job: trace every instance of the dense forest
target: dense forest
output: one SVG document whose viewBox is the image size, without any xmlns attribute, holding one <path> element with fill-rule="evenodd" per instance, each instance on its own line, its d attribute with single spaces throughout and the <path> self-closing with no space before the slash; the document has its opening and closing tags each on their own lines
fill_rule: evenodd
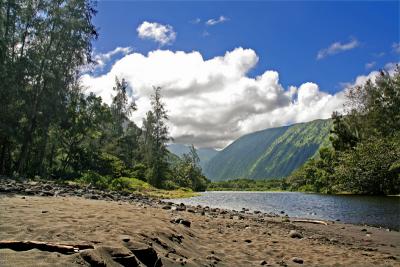
<svg viewBox="0 0 400 267">
<path fill-rule="evenodd" d="M 129 100 L 127 94 L 128 85 L 122 77 L 117 77 L 113 90 L 114 96 L 110 105 L 105 104 L 100 97 L 85 93 L 80 81 L 81 74 L 96 63 L 92 60 L 92 41 L 98 38 L 98 31 L 91 21 L 96 12 L 94 2 L 87 0 L 12 0 L 0 2 L 0 175 L 11 177 L 36 177 L 62 179 L 78 179 L 100 186 L 113 185 L 113 188 L 122 188 L 129 177 L 146 181 L 155 187 L 171 189 L 182 187 L 187 187 L 197 191 L 205 190 L 207 179 L 202 175 L 196 150 L 192 149 L 180 159 L 167 151 L 166 144 L 171 140 L 166 124 L 168 117 L 162 101 L 161 88 L 154 88 L 151 103 L 152 109 L 148 112 L 141 128 L 128 118 L 136 108 L 135 103 Z"/>
<path fill-rule="evenodd" d="M 346 115 L 336 113 L 332 114 L 333 124 L 330 140 L 332 145 L 319 150 L 319 156 L 310 160 L 286 179 L 287 187 L 292 190 L 297 190 L 330 193 L 345 192 L 361 194 L 400 194 L 400 69 L 398 65 L 393 75 L 383 70 L 374 82 L 370 80 L 361 86 L 356 86 L 348 90 L 345 108 Z"/>
</svg>

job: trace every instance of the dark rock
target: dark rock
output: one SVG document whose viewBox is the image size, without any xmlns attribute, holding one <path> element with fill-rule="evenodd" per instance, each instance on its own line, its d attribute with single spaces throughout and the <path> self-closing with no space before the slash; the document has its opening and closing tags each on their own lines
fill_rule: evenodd
<svg viewBox="0 0 400 267">
<path fill-rule="evenodd" d="M 178 219 L 174 219 L 170 221 L 171 223 L 180 224 L 185 225 L 183 226 L 189 227 L 191 226 L 191 222 L 188 220 L 180 218 L 176 218 Z"/>
<path fill-rule="evenodd" d="M 294 238 L 303 238 L 303 235 L 299 232 L 295 230 L 291 230 L 289 233 L 289 237 Z"/>
<path fill-rule="evenodd" d="M 173 207 L 170 205 L 166 205 L 162 207 L 162 209 L 167 210 L 171 209 Z"/>
<path fill-rule="evenodd" d="M 182 243 L 183 237 L 184 239 L 183 235 L 179 235 L 173 234 L 170 236 L 169 237 L 169 238 L 171 241 L 179 243 L 179 244 Z"/>
<path fill-rule="evenodd" d="M 130 237 L 126 235 L 123 235 L 120 237 L 123 242 L 127 242 L 130 241 L 131 238 Z"/>
<path fill-rule="evenodd" d="M 42 210 L 41 213 L 48 213 L 48 211 L 46 210 Z"/>
<path fill-rule="evenodd" d="M 36 193 L 31 189 L 28 188 L 24 190 L 25 194 L 29 195 L 33 195 Z"/>
<path fill-rule="evenodd" d="M 276 263 L 280 266 L 288 266 L 286 262 L 282 260 L 280 261 L 279 261 Z"/>
<path fill-rule="evenodd" d="M 363 232 L 367 232 L 367 229 L 364 228 L 360 230 Z"/>
<path fill-rule="evenodd" d="M 54 196 L 54 192 L 52 191 L 41 191 L 40 194 L 40 196 Z"/>
<path fill-rule="evenodd" d="M 182 205 L 184 206 L 180 205 L 176 207 L 176 210 L 179 211 L 185 211 L 186 210 L 186 206 Z"/>
<path fill-rule="evenodd" d="M 280 210 L 280 214 L 284 214 L 286 212 L 282 210 L 281 212 Z"/>
<path fill-rule="evenodd" d="M 267 265 L 267 261 L 263 260 L 260 262 L 260 265 Z"/>
<path fill-rule="evenodd" d="M 251 241 L 253 240 L 247 239 L 245 240 L 244 241 L 244 242 L 249 243 L 253 242 Z"/>
<path fill-rule="evenodd" d="M 44 190 L 49 191 L 53 190 L 53 187 L 51 185 L 47 184 L 46 183 L 43 187 Z"/>
<path fill-rule="evenodd" d="M 210 255 L 209 255 L 206 257 L 207 259 L 212 261 L 217 262 L 221 261 L 221 259 L 216 256 L 217 255 L 212 254 Z"/>
<path fill-rule="evenodd" d="M 294 257 L 293 256 L 292 261 L 299 264 L 303 264 L 304 262 L 304 260 L 302 258 Z"/>
</svg>

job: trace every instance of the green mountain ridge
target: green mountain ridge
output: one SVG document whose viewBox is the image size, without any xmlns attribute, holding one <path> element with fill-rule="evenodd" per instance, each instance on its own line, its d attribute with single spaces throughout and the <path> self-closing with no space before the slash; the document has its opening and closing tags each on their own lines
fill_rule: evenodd
<svg viewBox="0 0 400 267">
<path fill-rule="evenodd" d="M 241 178 L 261 179 L 270 178 L 282 178 L 287 176 L 306 162 L 310 158 L 316 155 L 320 147 L 329 145 L 329 134 L 332 126 L 332 122 L 329 118 L 328 120 L 317 120 L 305 123 L 301 123 L 280 127 L 267 129 L 242 136 L 217 154 L 205 164 L 203 170 L 205 175 L 210 179 L 216 181 Z"/>
</svg>

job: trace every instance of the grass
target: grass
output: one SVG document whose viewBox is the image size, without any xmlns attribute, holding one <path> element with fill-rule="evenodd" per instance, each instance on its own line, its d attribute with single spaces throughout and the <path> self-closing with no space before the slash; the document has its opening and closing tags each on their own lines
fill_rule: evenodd
<svg viewBox="0 0 400 267">
<path fill-rule="evenodd" d="M 159 189 L 152 186 L 148 183 L 138 179 L 125 177 L 121 177 L 108 181 L 104 179 L 95 179 L 95 183 L 93 179 L 87 179 L 81 178 L 73 181 L 69 181 L 69 183 L 75 183 L 86 186 L 90 184 L 101 189 L 105 189 L 113 191 L 123 191 L 131 193 L 135 193 L 145 195 L 150 197 L 162 199 L 185 198 L 191 197 L 199 195 L 200 193 L 194 192 L 190 189 L 186 188 L 180 188 L 172 190 Z"/>
</svg>

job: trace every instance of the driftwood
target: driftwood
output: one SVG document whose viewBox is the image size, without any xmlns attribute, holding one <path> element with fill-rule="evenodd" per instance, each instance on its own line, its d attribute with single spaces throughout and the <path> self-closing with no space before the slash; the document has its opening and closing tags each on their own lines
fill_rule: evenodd
<svg viewBox="0 0 400 267">
<path fill-rule="evenodd" d="M 297 220 L 292 220 L 292 222 L 310 223 L 317 224 L 328 225 L 328 223 L 324 221 L 316 220 L 309 220 L 295 219 Z"/>
<path fill-rule="evenodd" d="M 0 240 L 0 249 L 8 248 L 17 251 L 25 251 L 33 249 L 37 249 L 43 251 L 54 252 L 58 252 L 64 254 L 70 254 L 77 253 L 81 250 L 88 249 L 93 249 L 94 247 L 89 244 L 64 244 L 47 242 L 35 241 L 26 241 L 4 240 Z"/>
</svg>

